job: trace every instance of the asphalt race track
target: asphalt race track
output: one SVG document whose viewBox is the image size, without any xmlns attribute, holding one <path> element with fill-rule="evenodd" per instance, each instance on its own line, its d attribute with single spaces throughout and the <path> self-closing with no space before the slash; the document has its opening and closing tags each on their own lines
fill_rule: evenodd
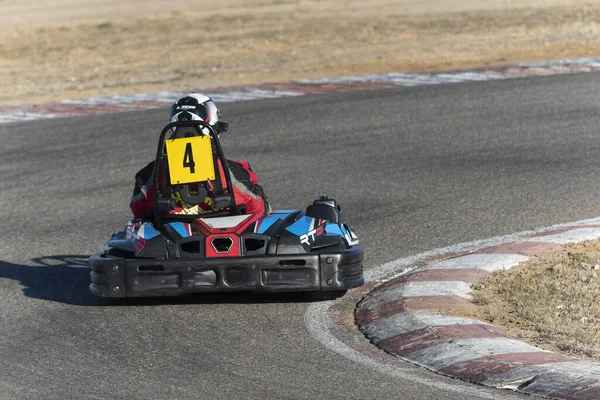
<svg viewBox="0 0 600 400">
<path fill-rule="evenodd" d="M 405 379 L 353 362 L 324 347 L 309 334 L 303 318 L 308 305 L 296 296 L 210 296 L 110 305 L 89 295 L 86 257 L 99 250 L 114 230 L 121 228 L 129 216 L 128 202 L 135 172 L 153 158 L 158 133 L 166 121 L 167 109 L 0 125 L 2 155 L 0 188 L 2 231 L 0 269 L 0 399 L 136 399 L 291 398 L 470 399 L 512 399 L 529 397 L 443 378 L 411 365 L 401 365 L 409 374 L 423 379 Z M 301 208 L 323 192 L 337 197 L 366 250 L 366 268 L 438 247 L 600 215 L 600 74 L 575 75 L 335 94 L 225 104 L 220 108 L 232 128 L 223 141 L 228 158 L 250 160 L 275 208 Z"/>
</svg>

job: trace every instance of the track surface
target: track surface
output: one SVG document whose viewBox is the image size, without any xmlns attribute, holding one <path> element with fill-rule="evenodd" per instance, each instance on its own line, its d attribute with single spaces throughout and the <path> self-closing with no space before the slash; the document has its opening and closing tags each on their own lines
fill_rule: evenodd
<svg viewBox="0 0 600 400">
<path fill-rule="evenodd" d="M 449 390 L 387 375 L 325 349 L 308 332 L 303 322 L 307 305 L 295 297 L 209 296 L 167 301 L 138 302 L 125 306 L 107 306 L 88 295 L 86 257 L 99 250 L 112 231 L 121 227 L 129 215 L 128 199 L 136 170 L 152 158 L 157 136 L 168 110 L 158 110 L 1 125 L 0 138 L 3 142 L 0 189 L 2 228 L 0 279 L 0 399 L 70 398 L 365 398 L 454 399 L 460 391 L 463 398 L 522 398 L 509 392 L 479 388 L 408 367 L 412 374 L 456 387 Z M 222 105 L 222 112 L 233 128 L 223 143 L 228 157 L 250 160 L 260 176 L 271 202 L 278 208 L 299 208 L 321 193 L 336 195 L 367 252 L 367 267 L 434 248 L 598 215 L 600 155 L 599 74 L 578 75 L 322 95 Z"/>
</svg>

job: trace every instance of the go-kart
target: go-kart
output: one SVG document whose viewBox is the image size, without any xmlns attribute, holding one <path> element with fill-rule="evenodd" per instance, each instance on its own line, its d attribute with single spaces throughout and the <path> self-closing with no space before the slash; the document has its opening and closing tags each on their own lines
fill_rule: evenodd
<svg viewBox="0 0 600 400">
<path fill-rule="evenodd" d="M 126 297 L 169 296 L 205 292 L 238 291 L 267 292 L 312 292 L 315 297 L 330 298 L 341 296 L 346 290 L 363 285 L 363 251 L 357 237 L 349 226 L 343 223 L 341 209 L 334 198 L 321 196 L 305 209 L 273 211 L 267 215 L 252 215 L 236 205 L 230 172 L 215 129 L 204 121 L 182 121 L 168 124 L 161 132 L 153 171 L 154 209 L 152 219 L 132 219 L 105 244 L 104 251 L 91 256 L 89 260 L 92 294 L 103 297 Z M 190 214 L 175 213 L 175 197 L 191 206 L 205 202 L 208 196 L 212 204 L 212 210 Z"/>
</svg>

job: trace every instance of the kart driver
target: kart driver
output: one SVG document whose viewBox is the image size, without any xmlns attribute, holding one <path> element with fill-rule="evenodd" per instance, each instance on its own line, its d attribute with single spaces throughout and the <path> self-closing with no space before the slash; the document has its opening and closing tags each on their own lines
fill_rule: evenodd
<svg viewBox="0 0 600 400">
<path fill-rule="evenodd" d="M 259 183 L 257 175 L 253 172 L 248 162 L 227 160 L 227 165 L 229 169 L 237 208 L 245 208 L 247 214 L 255 214 L 266 215 L 270 210 L 265 193 Z M 191 93 L 176 100 L 172 106 L 170 112 L 169 122 L 192 120 L 202 120 L 210 124 L 220 134 L 224 132 L 225 123 L 216 124 L 221 120 L 220 112 L 211 98 L 199 93 Z M 131 209 L 135 217 L 146 218 L 153 216 L 154 200 L 153 180 L 154 160 L 135 175 L 135 185 L 130 204 Z M 197 206 L 185 203 L 175 192 L 175 209 L 170 213 L 185 214 L 199 214 L 212 209 L 212 202 L 210 197 Z M 223 174 L 222 165 L 219 164 L 219 173 Z"/>
</svg>

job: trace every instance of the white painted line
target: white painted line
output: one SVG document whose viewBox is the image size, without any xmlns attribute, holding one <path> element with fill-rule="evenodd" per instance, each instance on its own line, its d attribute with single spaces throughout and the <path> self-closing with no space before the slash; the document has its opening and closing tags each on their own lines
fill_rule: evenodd
<svg viewBox="0 0 600 400">
<path fill-rule="evenodd" d="M 443 83 L 442 81 L 435 76 L 430 74 L 403 74 L 403 76 L 401 75 L 394 76 L 393 83 L 398 84 L 402 81 L 408 80 L 413 83 L 417 85 L 435 85 Z"/>
<path fill-rule="evenodd" d="M 185 95 L 185 93 L 171 92 L 162 92 L 155 94 L 150 94 L 146 93 L 130 95 L 114 96 L 104 96 L 94 97 L 87 99 L 73 99 L 63 100 L 61 104 L 71 104 L 92 105 L 107 104 L 128 105 L 135 102 L 145 101 L 146 102 L 160 102 L 171 103 L 177 98 Z M 304 95 L 302 93 L 283 91 L 277 91 L 258 89 L 253 89 L 245 91 L 237 91 L 209 94 L 207 95 L 217 102 L 222 102 L 245 101 L 272 98 L 278 98 L 286 96 L 295 96 Z"/>
<path fill-rule="evenodd" d="M 361 325 L 361 330 L 376 344 L 380 341 L 385 339 L 428 327 L 415 315 L 408 312 L 401 312 L 390 317 L 377 319 L 373 323 Z"/>
<path fill-rule="evenodd" d="M 310 79 L 306 79 L 299 82 L 311 84 L 330 84 L 363 83 L 374 82 L 383 83 L 391 83 L 402 86 L 409 86 L 435 84 L 458 83 L 468 81 L 479 81 L 494 80 L 504 78 L 506 76 L 499 73 L 469 72 L 430 73 L 391 73 L 384 75 L 348 76 L 338 78 Z"/>
<path fill-rule="evenodd" d="M 282 96 L 282 94 L 277 92 L 273 91 L 258 89 L 253 89 L 240 93 L 245 93 L 252 97 L 253 98 L 278 98 Z"/>
<path fill-rule="evenodd" d="M 409 87 L 421 86 L 420 85 L 419 83 L 414 81 L 414 80 L 398 78 L 393 81 L 394 84 L 398 86 Z"/>
<path fill-rule="evenodd" d="M 109 96 L 111 97 L 100 98 L 96 98 L 98 99 L 102 102 L 110 104 L 114 103 L 117 104 L 126 104 L 133 103 L 136 99 L 131 96 Z"/>
<path fill-rule="evenodd" d="M 377 296 L 371 296 L 364 299 L 361 304 L 361 308 L 371 310 L 375 309 L 385 304 L 401 300 L 408 297 L 425 296 L 453 295 L 464 298 L 471 298 L 470 293 L 470 284 L 462 281 L 428 281 L 424 282 L 411 282 L 396 285 L 386 288 L 378 290 Z"/>
<path fill-rule="evenodd" d="M 521 341 L 507 338 L 480 338 L 476 339 L 455 339 L 412 352 L 404 357 L 418 364 L 437 371 L 458 363 L 469 361 L 490 355 L 503 354 L 533 352 L 544 352 L 544 350 Z"/>
<path fill-rule="evenodd" d="M 384 75 L 370 75 L 363 77 L 365 78 L 365 82 L 372 82 L 387 83 L 391 83 L 394 79 L 388 74 Z"/>
<path fill-rule="evenodd" d="M 421 322 L 427 325 L 436 327 L 454 325 L 484 325 L 491 326 L 491 325 L 482 321 L 461 317 L 448 316 L 442 315 L 438 313 L 419 313 L 415 315 Z"/>
<path fill-rule="evenodd" d="M 528 241 L 535 242 L 540 242 L 560 244 L 565 244 L 576 243 L 585 241 L 594 240 L 600 238 L 600 228 L 581 228 L 544 236 L 533 237 Z"/>
<path fill-rule="evenodd" d="M 457 296 L 463 298 L 471 299 L 473 297 L 470 294 L 471 290 L 471 286 L 469 283 L 462 281 L 425 281 L 421 282 L 409 282 L 399 287 L 395 288 L 403 293 L 403 297 L 436 296 L 448 296 L 446 295 Z"/>
<path fill-rule="evenodd" d="M 120 105 L 124 104 L 128 104 L 139 101 L 158 102 L 165 102 L 172 103 L 175 99 L 184 95 L 186 93 L 168 92 L 161 92 L 152 94 L 144 93 L 140 94 L 116 96 L 99 96 L 86 99 L 68 99 L 60 101 L 63 104 L 88 105 L 111 104 L 116 104 Z"/>
<path fill-rule="evenodd" d="M 509 382 L 514 382 L 535 376 L 535 382 L 539 385 L 555 388 L 555 384 L 559 377 L 563 376 L 562 380 L 569 382 L 569 386 L 573 387 L 573 382 L 578 380 L 582 382 L 593 380 L 600 379 L 599 365 L 595 363 L 584 361 L 577 362 L 565 362 L 535 365 L 527 365 L 509 370 L 503 373 L 495 374 L 489 374 L 488 378 L 482 383 L 493 386 L 504 386 Z M 535 393 L 538 394 L 540 389 L 538 388 Z M 569 376 L 565 380 L 564 376 Z"/>
<path fill-rule="evenodd" d="M 276 98 L 281 96 L 269 95 L 264 95 L 258 94 L 251 92 L 230 92 L 226 93 L 213 94 L 209 96 L 217 103 L 222 103 L 240 101 L 248 101 L 269 98 Z"/>
<path fill-rule="evenodd" d="M 584 375 L 578 375 L 550 372 L 546 372 L 544 368 L 540 367 L 538 370 L 539 375 L 536 375 L 529 385 L 521 390 L 525 393 L 529 393 L 544 397 L 557 398 L 554 395 L 558 393 L 563 393 L 559 398 L 566 399 L 565 392 L 571 392 L 576 388 L 584 386 L 586 383 L 590 383 L 590 379 Z M 573 399 L 576 397 L 571 397 L 569 398 Z M 588 395 L 586 398 L 590 398 Z"/>
<path fill-rule="evenodd" d="M 364 298 L 361 302 L 361 308 L 367 310 L 373 310 L 385 304 L 391 303 L 397 301 L 401 301 L 404 297 L 401 291 L 398 291 L 396 287 L 391 287 L 378 290 L 378 296 L 371 296 Z"/>
<path fill-rule="evenodd" d="M 254 100 L 259 98 L 263 98 L 274 97 L 271 95 L 261 95 L 260 93 L 256 93 L 252 91 L 233 91 L 235 92 L 230 92 L 218 94 L 215 94 L 215 96 L 224 96 L 222 95 L 228 96 L 232 98 L 236 98 L 240 100 Z"/>
<path fill-rule="evenodd" d="M 509 269 L 524 261 L 528 260 L 529 257 L 517 254 L 472 254 L 464 256 L 448 259 L 431 265 L 425 268 L 428 269 L 454 269 L 471 268 L 484 270 L 490 272 Z"/>
<path fill-rule="evenodd" d="M 442 73 L 444 74 L 436 74 L 435 77 L 444 83 L 457 83 L 464 82 L 465 80 L 464 76 L 460 73 L 456 74 Z"/>
<path fill-rule="evenodd" d="M 591 379 L 600 379 L 600 364 L 586 361 L 582 361 L 564 362 L 558 363 L 554 363 L 543 367 L 552 372 L 571 373 L 583 373 Z"/>
<path fill-rule="evenodd" d="M 76 105 L 83 104 L 90 104 L 88 100 L 86 99 L 66 99 L 61 101 L 61 104 L 72 104 Z"/>
<path fill-rule="evenodd" d="M 511 369 L 503 373 L 488 374 L 485 380 L 480 383 L 487 385 L 497 387 L 515 389 L 514 386 L 516 382 L 518 388 L 518 382 L 527 382 L 533 377 L 538 377 L 543 374 L 543 365 L 525 365 L 520 367 Z"/>
<path fill-rule="evenodd" d="M 114 104 L 115 102 L 116 101 L 109 97 L 92 97 L 87 99 L 81 100 L 73 99 L 75 100 L 64 100 L 63 103 L 68 104 L 80 104 L 93 105 L 110 104 Z"/>
<path fill-rule="evenodd" d="M 437 327 L 453 325 L 490 325 L 481 321 L 468 318 L 449 316 L 445 316 L 438 313 L 429 313 L 419 312 L 417 313 L 403 312 L 390 317 L 377 319 L 373 323 L 361 325 L 361 329 L 375 344 L 382 340 L 428 327 Z"/>
<path fill-rule="evenodd" d="M 495 80 L 503 78 L 504 76 L 500 74 L 496 73 L 490 73 L 470 72 L 466 72 L 462 73 L 455 74 L 460 77 L 466 81 L 482 81 Z"/>
<path fill-rule="evenodd" d="M 216 95 L 210 97 L 217 103 L 226 103 L 247 100 L 247 99 L 234 96 L 227 94 L 214 94 Z"/>
<path fill-rule="evenodd" d="M 18 112 L 13 112 L 4 114 L 0 114 L 0 123 L 5 123 L 19 121 L 26 121 L 42 119 L 50 119 L 60 117 L 60 115 L 52 114 L 47 114 L 28 112 L 16 111 Z"/>
<path fill-rule="evenodd" d="M 274 93 L 282 97 L 302 96 L 305 96 L 305 93 L 301 92 L 283 91 L 275 91 Z"/>
</svg>

